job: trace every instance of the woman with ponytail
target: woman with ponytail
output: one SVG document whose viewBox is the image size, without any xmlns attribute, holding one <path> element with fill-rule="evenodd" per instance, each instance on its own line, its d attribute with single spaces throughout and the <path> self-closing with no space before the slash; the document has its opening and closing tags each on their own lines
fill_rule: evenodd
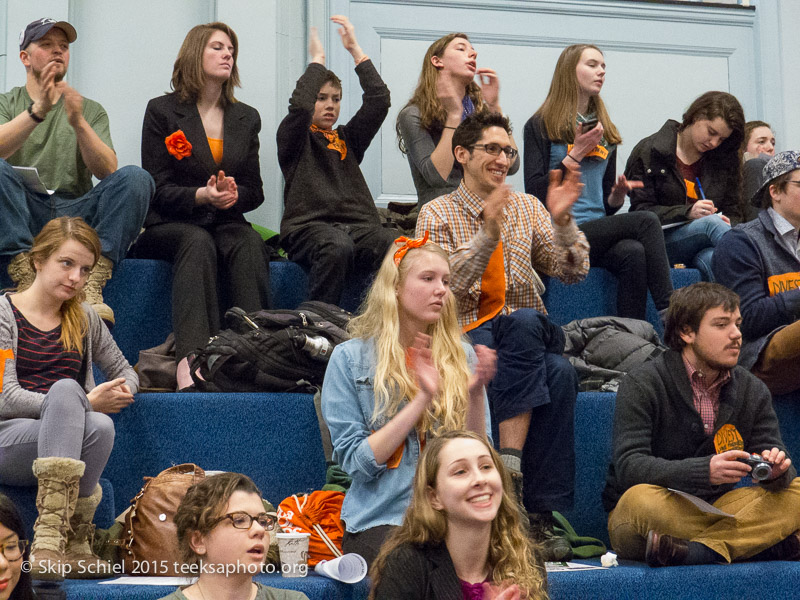
<svg viewBox="0 0 800 600">
<path fill-rule="evenodd" d="M 36 277 L 28 287 L 0 296 L 0 481 L 7 485 L 27 486 L 38 485 L 37 504 L 38 513 L 31 550 L 32 573 L 35 578 L 110 576 L 110 566 L 92 553 L 93 517 L 102 495 L 98 482 L 113 447 L 114 425 L 107 413 L 117 413 L 132 402 L 139 380 L 95 311 L 84 300 L 84 286 L 101 253 L 97 233 L 79 217 L 61 217 L 48 222 L 35 239 L 28 256 Z M 108 380 L 95 386 L 92 363 L 98 364 Z"/>
</svg>

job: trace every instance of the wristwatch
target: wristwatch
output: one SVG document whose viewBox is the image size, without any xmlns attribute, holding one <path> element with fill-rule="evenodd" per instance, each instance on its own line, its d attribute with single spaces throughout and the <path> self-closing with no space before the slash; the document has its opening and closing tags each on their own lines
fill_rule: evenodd
<svg viewBox="0 0 800 600">
<path fill-rule="evenodd" d="M 45 119 L 36 115 L 33 111 L 34 102 L 31 102 L 28 107 L 27 111 L 32 119 L 38 124 L 43 122 Z"/>
</svg>

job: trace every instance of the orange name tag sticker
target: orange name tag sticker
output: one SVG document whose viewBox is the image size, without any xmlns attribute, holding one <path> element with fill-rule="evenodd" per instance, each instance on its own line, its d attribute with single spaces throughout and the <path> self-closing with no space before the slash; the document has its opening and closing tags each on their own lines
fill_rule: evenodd
<svg viewBox="0 0 800 600">
<path fill-rule="evenodd" d="M 716 432 L 714 440 L 715 448 L 718 454 L 731 450 L 744 450 L 744 446 L 743 439 L 734 425 L 730 424 L 725 424 Z"/>
<path fill-rule="evenodd" d="M 6 360 L 13 360 L 14 356 L 13 349 L 9 348 L 10 349 L 0 349 L 0 394 L 3 390 L 3 382 L 5 367 Z"/>
<path fill-rule="evenodd" d="M 788 273 L 780 274 L 768 277 L 767 282 L 770 297 L 782 293 L 800 287 L 800 272 L 792 272 Z"/>
<path fill-rule="evenodd" d="M 690 180 L 684 179 L 684 181 L 686 188 L 686 194 L 688 198 L 695 200 L 699 199 L 696 183 Z"/>
</svg>

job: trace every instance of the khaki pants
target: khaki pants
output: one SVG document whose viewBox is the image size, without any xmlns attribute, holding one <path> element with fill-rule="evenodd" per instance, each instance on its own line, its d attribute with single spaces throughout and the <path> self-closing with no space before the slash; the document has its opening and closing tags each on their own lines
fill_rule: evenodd
<svg viewBox="0 0 800 600">
<path fill-rule="evenodd" d="M 759 486 L 736 489 L 724 494 L 713 505 L 726 513 L 735 514 L 735 518 L 707 514 L 701 511 L 686 499 L 660 486 L 642 484 L 634 486 L 626 491 L 609 517 L 608 526 L 611 544 L 622 559 L 644 560 L 648 530 L 652 530 L 705 545 L 721 555 L 729 562 L 749 558 L 781 541 L 800 528 L 800 478 L 795 478 L 787 489 L 771 492 Z"/>
<path fill-rule="evenodd" d="M 800 369 L 798 365 L 800 358 L 800 319 L 777 332 L 770 340 L 768 344 L 763 350 L 752 371 L 759 378 L 764 381 L 773 394 L 784 394 L 800 389 Z"/>
</svg>

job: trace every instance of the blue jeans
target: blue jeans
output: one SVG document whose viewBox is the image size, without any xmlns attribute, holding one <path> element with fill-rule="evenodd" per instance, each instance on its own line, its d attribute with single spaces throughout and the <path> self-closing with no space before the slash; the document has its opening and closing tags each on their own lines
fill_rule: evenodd
<svg viewBox="0 0 800 600">
<path fill-rule="evenodd" d="M 520 309 L 508 315 L 500 315 L 476 328 L 468 334 L 474 344 L 482 344 L 497 350 L 497 373 L 487 389 L 493 421 L 498 423 L 518 415 L 531 412 L 531 421 L 523 451 L 522 463 L 524 503 L 529 512 L 565 511 L 573 505 L 575 457 L 574 444 L 574 408 L 578 390 L 578 379 L 574 368 L 562 355 L 565 340 L 563 331 L 545 315 L 533 309 Z"/>
<path fill-rule="evenodd" d="M 730 225 L 724 222 L 720 216 L 715 214 L 690 221 L 683 225 L 665 230 L 664 237 L 667 254 L 671 264 L 681 263 L 699 270 L 704 281 L 715 281 L 711 267 L 711 259 L 714 248 L 722 236 L 730 229 Z"/>
<path fill-rule="evenodd" d="M 155 185 L 150 174 L 137 166 L 124 166 L 106 177 L 84 196 L 74 198 L 36 193 L 28 189 L 10 165 L 0 158 L 0 212 L 3 216 L 3 226 L 0 230 L 0 256 L 9 258 L 31 248 L 34 238 L 48 221 L 61 216 L 81 217 L 96 230 L 100 238 L 103 255 L 116 264 L 125 256 L 129 247 L 138 236 L 155 190 Z"/>
</svg>

